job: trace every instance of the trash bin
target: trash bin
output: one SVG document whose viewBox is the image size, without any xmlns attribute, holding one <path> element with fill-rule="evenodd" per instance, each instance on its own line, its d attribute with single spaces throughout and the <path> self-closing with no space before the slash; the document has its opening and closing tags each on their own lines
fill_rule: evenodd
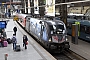
<svg viewBox="0 0 90 60">
<path fill-rule="evenodd" d="M 78 44 L 78 25 L 76 24 L 72 24 L 72 40 L 71 38 L 72 42 L 72 43 L 77 44 Z"/>
</svg>

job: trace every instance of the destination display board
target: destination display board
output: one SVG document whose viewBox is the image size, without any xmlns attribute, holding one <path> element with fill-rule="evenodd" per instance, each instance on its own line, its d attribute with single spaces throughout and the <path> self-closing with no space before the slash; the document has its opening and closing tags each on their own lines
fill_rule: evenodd
<svg viewBox="0 0 90 60">
<path fill-rule="evenodd" d="M 45 15 L 51 16 L 55 16 L 55 7 L 54 3 L 55 5 L 55 0 L 46 0 L 46 4 L 47 6 L 45 8 Z"/>
</svg>

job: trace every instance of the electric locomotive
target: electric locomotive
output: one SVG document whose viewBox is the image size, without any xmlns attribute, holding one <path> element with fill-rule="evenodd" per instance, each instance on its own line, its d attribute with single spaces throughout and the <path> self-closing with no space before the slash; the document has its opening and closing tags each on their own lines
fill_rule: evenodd
<svg viewBox="0 0 90 60">
<path fill-rule="evenodd" d="M 65 49 L 69 49 L 70 45 L 69 47 L 69 42 L 66 41 L 67 37 L 66 39 L 67 33 L 66 32 L 66 28 L 65 24 L 61 21 L 49 20 L 43 20 L 35 18 L 30 18 L 29 22 L 28 20 L 26 20 L 26 26 L 27 32 L 29 29 L 29 32 L 37 38 L 47 49 L 53 50 L 56 51 L 54 50 L 59 50 L 63 51 Z M 28 22 L 31 24 L 27 24 Z"/>
<path fill-rule="evenodd" d="M 66 28 L 65 24 L 61 21 L 55 20 L 47 20 L 38 18 L 28 17 L 27 16 L 26 21 L 25 29 L 36 38 L 37 38 L 38 41 L 43 44 L 46 48 L 52 52 L 53 51 L 54 52 L 58 52 L 56 51 L 60 52 L 66 49 L 69 49 L 70 47 L 69 42 L 67 40 L 67 35 Z"/>
</svg>

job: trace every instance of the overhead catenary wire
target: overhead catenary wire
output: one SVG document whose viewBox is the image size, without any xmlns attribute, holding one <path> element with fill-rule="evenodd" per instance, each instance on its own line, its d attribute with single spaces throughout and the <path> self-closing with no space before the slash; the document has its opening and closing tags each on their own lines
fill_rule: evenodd
<svg viewBox="0 0 90 60">
<path fill-rule="evenodd" d="M 61 5 L 68 5 L 78 3 L 89 2 L 90 2 L 90 0 L 85 0 L 81 1 L 78 1 L 68 2 L 55 4 L 49 5 L 45 5 L 32 7 L 26 7 L 26 8 L 30 8 L 41 7 L 45 7 L 48 6 L 46 7 L 51 6 L 56 5 L 54 6 Z M 20 8 L 20 9 L 24 9 L 25 8 Z"/>
</svg>

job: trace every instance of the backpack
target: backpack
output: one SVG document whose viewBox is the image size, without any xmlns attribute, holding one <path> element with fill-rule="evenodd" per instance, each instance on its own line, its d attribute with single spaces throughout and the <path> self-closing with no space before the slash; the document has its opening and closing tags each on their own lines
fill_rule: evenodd
<svg viewBox="0 0 90 60">
<path fill-rule="evenodd" d="M 16 37 L 13 37 L 12 40 L 13 43 L 16 43 Z"/>
<path fill-rule="evenodd" d="M 9 38 L 7 38 L 8 45 L 9 44 L 13 43 L 11 42 L 13 41 Z"/>
<path fill-rule="evenodd" d="M 26 35 L 24 35 L 23 38 L 26 42 L 28 39 Z"/>
</svg>

